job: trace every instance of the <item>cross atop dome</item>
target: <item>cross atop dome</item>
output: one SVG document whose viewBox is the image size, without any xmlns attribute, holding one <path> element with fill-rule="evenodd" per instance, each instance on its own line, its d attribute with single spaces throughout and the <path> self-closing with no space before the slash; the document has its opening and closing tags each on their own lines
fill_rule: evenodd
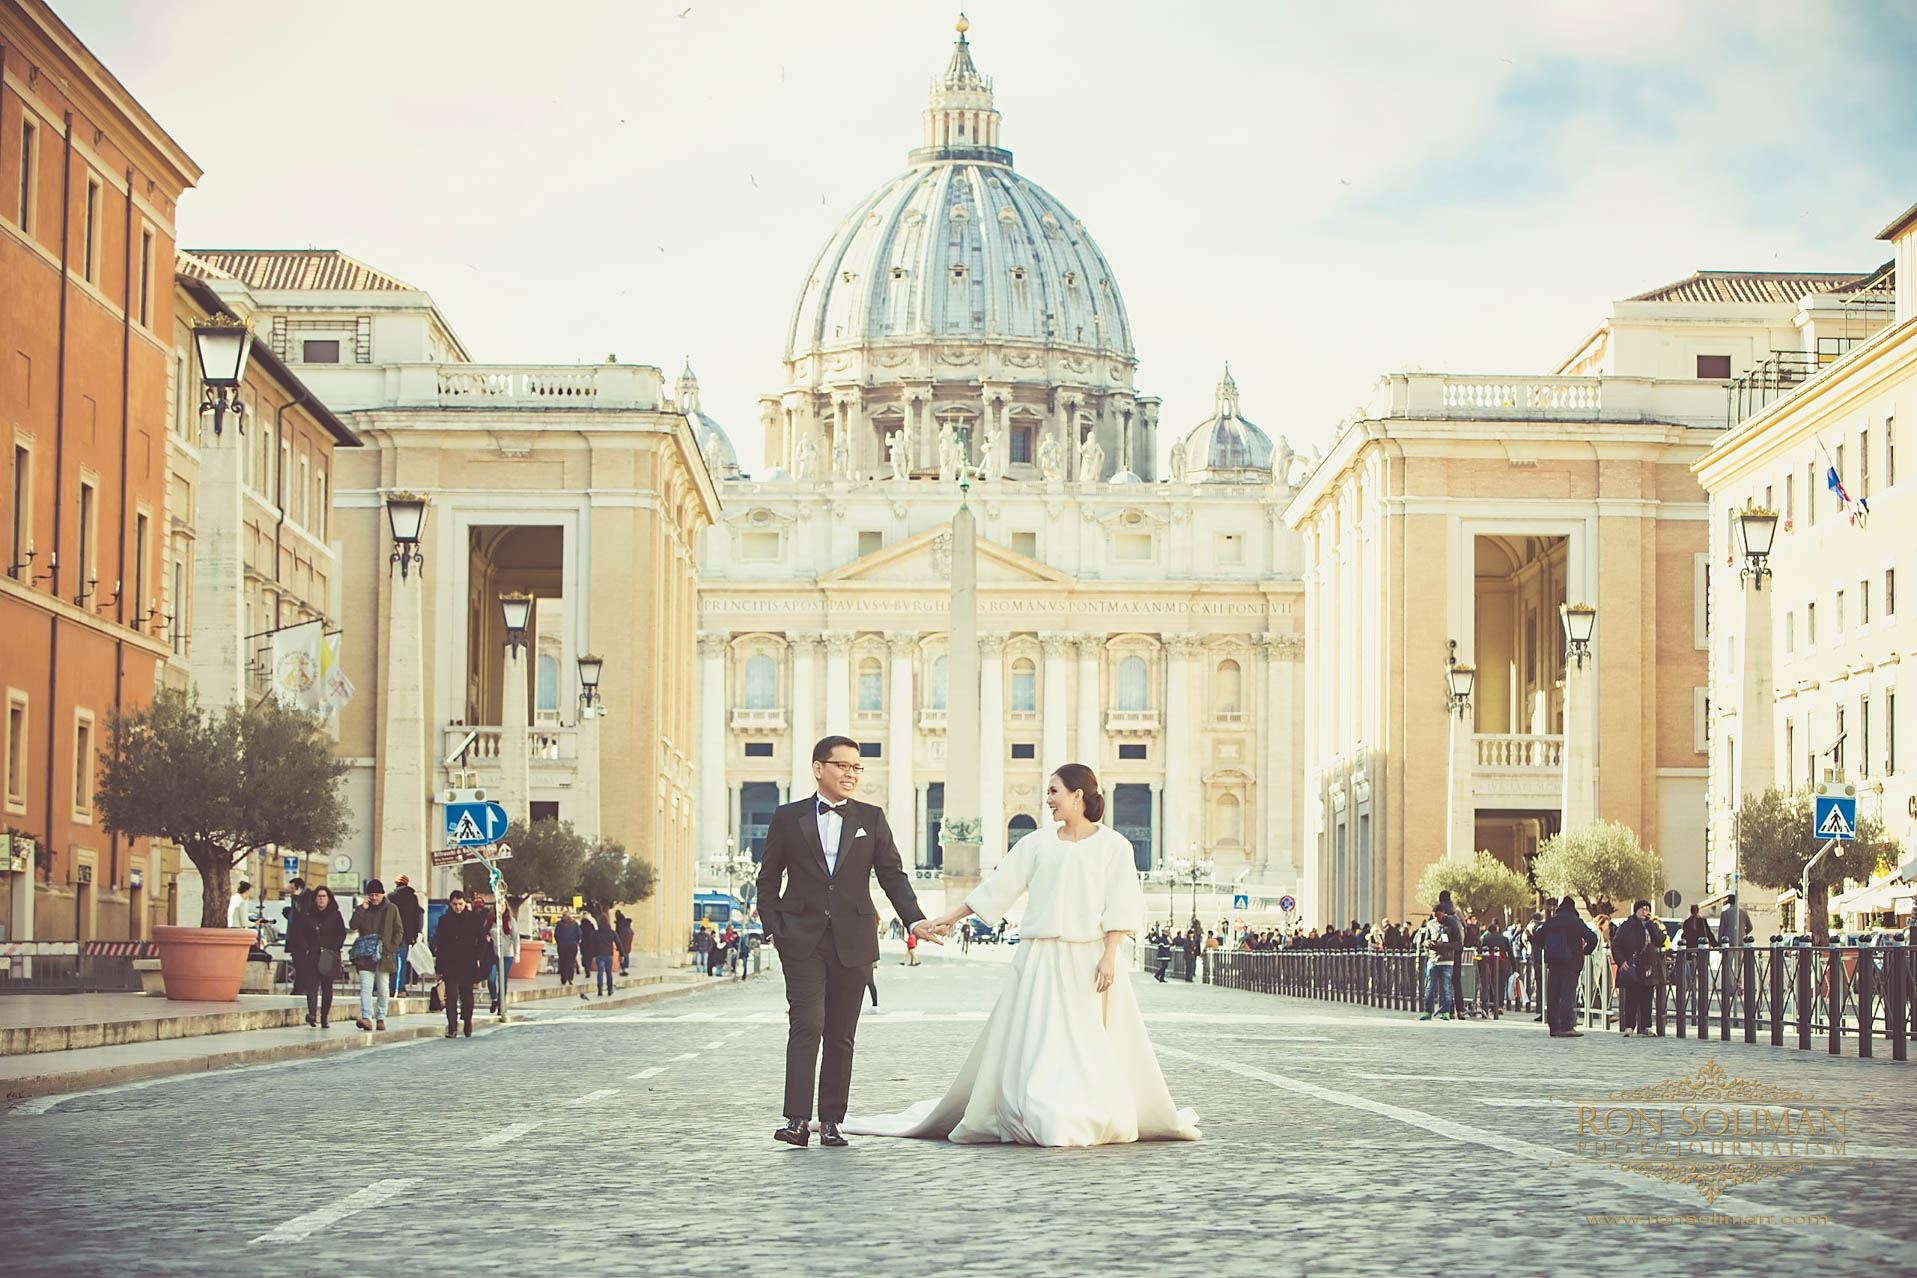
<svg viewBox="0 0 1917 1278">
<path fill-rule="evenodd" d="M 1228 360 L 1224 366 L 1224 372 L 1216 387 L 1216 414 L 1221 418 L 1236 418 L 1239 414 L 1239 395 L 1237 386 L 1230 372 Z"/>
<path fill-rule="evenodd" d="M 977 70 L 966 35 L 970 23 L 961 12 L 955 28 L 959 36 L 945 71 L 932 82 L 927 108 L 922 112 L 922 143 L 909 157 L 914 164 L 945 160 L 956 160 L 1011 165 L 1012 155 L 999 146 L 1000 116 L 994 106 L 992 81 Z"/>
</svg>

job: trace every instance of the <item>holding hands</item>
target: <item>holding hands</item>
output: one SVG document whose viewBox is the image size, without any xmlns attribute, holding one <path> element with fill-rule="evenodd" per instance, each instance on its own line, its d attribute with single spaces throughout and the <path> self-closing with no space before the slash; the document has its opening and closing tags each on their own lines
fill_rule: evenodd
<svg viewBox="0 0 1917 1278">
<path fill-rule="evenodd" d="M 934 944 L 943 945 L 943 939 L 950 931 L 951 925 L 941 920 L 937 921 L 922 919 L 911 926 L 911 932 L 921 940 Z"/>
</svg>

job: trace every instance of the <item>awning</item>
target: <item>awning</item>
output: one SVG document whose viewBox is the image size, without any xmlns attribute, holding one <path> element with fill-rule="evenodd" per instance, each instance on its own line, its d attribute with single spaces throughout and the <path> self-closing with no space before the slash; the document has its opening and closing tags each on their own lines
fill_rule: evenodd
<svg viewBox="0 0 1917 1278">
<path fill-rule="evenodd" d="M 1893 897 L 1900 894 L 1907 897 L 1913 892 L 1909 886 L 1894 882 L 1887 878 L 1841 894 L 1830 901 L 1829 906 L 1831 911 L 1842 914 L 1858 914 L 1888 911 L 1893 908 Z"/>
</svg>

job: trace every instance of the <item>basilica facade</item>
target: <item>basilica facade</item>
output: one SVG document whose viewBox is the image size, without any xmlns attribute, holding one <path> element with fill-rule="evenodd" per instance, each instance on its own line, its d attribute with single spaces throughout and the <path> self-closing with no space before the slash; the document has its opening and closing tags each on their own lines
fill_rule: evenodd
<svg viewBox="0 0 1917 1278">
<path fill-rule="evenodd" d="M 764 466 L 743 468 L 727 433 L 703 413 L 689 368 L 675 388 L 718 486 L 723 515 L 700 536 L 697 842 L 710 865 L 756 860 L 774 807 L 811 791 L 810 747 L 827 732 L 852 736 L 866 758 L 862 796 L 885 806 L 902 853 L 936 897 L 946 774 L 952 765 L 979 769 L 984 868 L 1042 819 L 1045 777 L 1068 760 L 1095 767 L 1112 802 L 1108 821 L 1132 840 L 1141 872 L 1209 861 L 1208 877 L 1270 905 L 1297 886 L 1304 840 L 1299 782 L 1303 615 L 1299 538 L 1282 523 L 1301 461 L 1242 415 L 1236 381 L 1226 369 L 1209 413 L 1177 430 L 1160 466 L 1160 401 L 1136 389 L 1137 356 L 1116 275 L 1082 222 L 1059 200 L 1012 166 L 990 80 L 978 73 L 963 26 L 947 67 L 935 80 L 908 168 L 859 201 L 809 265 L 791 315 L 782 391 L 760 401 Z M 965 471 L 978 527 L 978 688 L 953 686 L 949 635 L 950 526 Z M 980 713 L 979 758 L 948 757 L 947 715 Z"/>
</svg>

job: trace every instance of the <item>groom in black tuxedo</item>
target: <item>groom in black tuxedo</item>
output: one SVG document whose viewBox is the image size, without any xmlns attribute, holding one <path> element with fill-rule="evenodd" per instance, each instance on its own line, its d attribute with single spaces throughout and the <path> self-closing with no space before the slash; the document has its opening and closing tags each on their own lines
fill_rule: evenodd
<svg viewBox="0 0 1917 1278">
<path fill-rule="evenodd" d="M 898 916 L 923 940 L 939 943 L 941 934 L 924 919 L 881 808 L 852 800 L 862 769 L 858 744 L 843 736 L 827 736 L 814 747 L 813 770 L 819 793 L 777 808 L 768 828 L 757 885 L 760 914 L 781 958 L 787 991 L 789 1023 L 783 1125 L 774 1138 L 801 1147 L 808 1145 L 815 1077 L 822 1146 L 846 1145 L 839 1128 L 846 1115 L 858 1016 L 869 976 L 879 957 L 875 915 L 868 884 L 875 874 Z"/>
</svg>

